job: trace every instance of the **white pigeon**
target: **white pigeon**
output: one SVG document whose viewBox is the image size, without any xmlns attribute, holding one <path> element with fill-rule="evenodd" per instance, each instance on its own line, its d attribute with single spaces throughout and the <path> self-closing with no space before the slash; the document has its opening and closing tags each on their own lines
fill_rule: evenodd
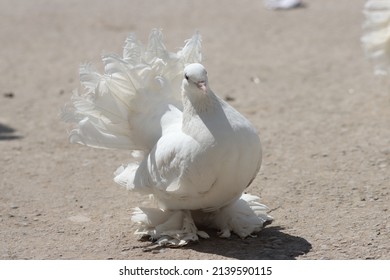
<svg viewBox="0 0 390 280">
<path fill-rule="evenodd" d="M 301 0 L 264 0 L 264 5 L 265 3 L 266 8 L 275 10 L 284 9 L 291 9 L 301 7 L 303 6 Z"/>
<path fill-rule="evenodd" d="M 384 75 L 390 73 L 390 0 L 368 0 L 365 5 L 363 12 L 365 16 L 365 21 L 363 26 L 364 30 L 364 34 L 361 39 L 363 47 L 367 56 L 373 61 L 375 69 L 375 74 Z"/>
<path fill-rule="evenodd" d="M 229 237 L 232 231 L 243 238 L 259 231 L 273 219 L 267 214 L 268 208 L 258 202 L 258 197 L 243 193 L 257 175 L 261 164 L 261 147 L 259 138 L 253 125 L 230 105 L 213 93 L 210 87 L 206 70 L 201 63 L 201 39 L 199 34 L 194 35 L 178 53 L 168 52 L 163 44 L 161 31 L 155 28 L 151 33 L 146 49 L 132 34 L 127 38 L 122 58 L 116 55 L 104 55 L 105 74 L 98 74 L 89 65 L 81 66 L 80 79 L 86 90 L 84 94 L 74 93 L 71 105 L 64 108 L 63 119 L 76 124 L 70 135 L 70 142 L 83 144 L 91 147 L 123 149 L 137 152 L 137 156 L 128 164 L 117 169 L 114 180 L 128 189 L 153 198 L 150 207 L 139 207 L 134 210 L 132 219 L 138 226 L 136 233 L 139 237 L 147 236 L 161 245 L 182 246 L 201 237 L 208 238 L 208 233 L 198 230 L 199 226 L 217 229 L 221 237 Z"/>
</svg>

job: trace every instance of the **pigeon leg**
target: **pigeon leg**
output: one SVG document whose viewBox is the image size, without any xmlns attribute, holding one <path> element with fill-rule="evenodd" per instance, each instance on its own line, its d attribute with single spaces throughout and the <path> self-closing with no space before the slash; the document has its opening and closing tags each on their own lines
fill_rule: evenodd
<svg viewBox="0 0 390 280">
<path fill-rule="evenodd" d="M 264 227 L 272 222 L 272 217 L 267 214 L 268 208 L 264 205 L 258 202 L 258 197 L 248 194 L 243 194 L 239 199 L 213 213 L 212 218 L 212 223 L 219 231 L 219 236 L 222 238 L 229 238 L 232 231 L 233 232 L 242 238 L 248 237 L 264 228 Z"/>
<path fill-rule="evenodd" d="M 141 238 L 148 237 L 159 245 L 175 247 L 183 246 L 193 241 L 198 241 L 200 236 L 202 238 L 207 238 L 209 237 L 207 233 L 198 230 L 193 219 L 190 210 L 165 210 L 154 208 L 137 208 L 133 213 L 132 220 L 137 223 L 138 227 L 135 233 L 137 235 Z"/>
</svg>

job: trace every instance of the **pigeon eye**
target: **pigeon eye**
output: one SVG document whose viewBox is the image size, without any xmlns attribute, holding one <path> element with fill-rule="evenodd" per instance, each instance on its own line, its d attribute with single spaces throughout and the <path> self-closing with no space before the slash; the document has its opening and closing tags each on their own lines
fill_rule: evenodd
<svg viewBox="0 0 390 280">
<path fill-rule="evenodd" d="M 184 74 L 185 79 L 188 80 L 189 78 L 187 74 Z"/>
</svg>

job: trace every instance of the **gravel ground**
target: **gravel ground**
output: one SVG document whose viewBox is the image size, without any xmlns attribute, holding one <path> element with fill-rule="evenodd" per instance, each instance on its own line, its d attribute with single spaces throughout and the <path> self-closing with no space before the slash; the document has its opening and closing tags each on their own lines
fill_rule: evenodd
<svg viewBox="0 0 390 280">
<path fill-rule="evenodd" d="M 260 0 L 226 1 L 154 1 L 52 0 L 18 1 L 0 0 L 0 225 L 0 259 L 390 259 L 389 223 L 390 161 L 390 78 L 373 76 L 373 66 L 365 59 L 360 43 L 363 0 L 308 0 L 305 7 L 287 11 L 267 11 Z M 263 167 L 248 191 L 262 197 L 262 202 L 269 206 L 275 221 L 255 238 L 241 239 L 235 236 L 227 240 L 219 239 L 214 231 L 209 231 L 211 238 L 179 249 L 153 247 L 136 239 L 130 219 L 131 209 L 140 204 L 140 198 L 117 186 L 112 180 L 115 169 L 127 160 L 130 154 L 116 151 L 97 150 L 67 143 L 67 127 L 59 120 L 60 108 L 69 101 L 72 90 L 78 87 L 78 65 L 89 60 L 100 67 L 100 54 L 107 52 L 120 53 L 125 37 L 135 31 L 144 42 L 153 26 L 163 28 L 167 47 L 174 52 L 198 29 L 202 35 L 204 60 L 214 91 L 226 99 L 253 122 L 260 132 L 264 152 Z"/>
</svg>

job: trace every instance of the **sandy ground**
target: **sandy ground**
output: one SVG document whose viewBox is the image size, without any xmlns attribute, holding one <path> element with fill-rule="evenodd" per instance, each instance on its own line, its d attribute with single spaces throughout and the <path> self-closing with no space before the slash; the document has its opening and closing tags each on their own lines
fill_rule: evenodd
<svg viewBox="0 0 390 280">
<path fill-rule="evenodd" d="M 200 1 L 136 1 L 126 0 L 104 1 L 52 0 L 16 1 L 0 0 L 0 259 L 390 259 L 389 219 L 390 165 L 390 77 L 374 77 L 372 65 L 365 58 L 360 45 L 363 0 L 307 0 L 305 8 L 287 11 L 267 11 L 260 0 Z M 148 242 L 139 242 L 132 233 L 134 228 L 130 221 L 131 209 L 140 203 L 140 199 L 112 182 L 114 170 L 128 159 L 128 153 L 92 149 L 67 143 L 67 126 L 59 120 L 60 109 L 70 98 L 72 90 L 78 87 L 78 65 L 89 61 L 100 67 L 100 54 L 110 52 L 120 53 L 125 37 L 133 31 L 145 42 L 152 27 L 163 27 L 167 47 L 175 52 L 198 29 L 202 35 L 204 60 L 214 92 L 225 98 L 252 121 L 258 129 L 263 143 L 264 156 L 262 169 L 249 189 L 251 193 L 259 195 L 270 208 L 275 221 L 255 238 L 242 240 L 235 236 L 226 240 L 219 239 L 211 230 L 212 238 L 180 249 L 162 248 L 149 249 Z"/>
</svg>

